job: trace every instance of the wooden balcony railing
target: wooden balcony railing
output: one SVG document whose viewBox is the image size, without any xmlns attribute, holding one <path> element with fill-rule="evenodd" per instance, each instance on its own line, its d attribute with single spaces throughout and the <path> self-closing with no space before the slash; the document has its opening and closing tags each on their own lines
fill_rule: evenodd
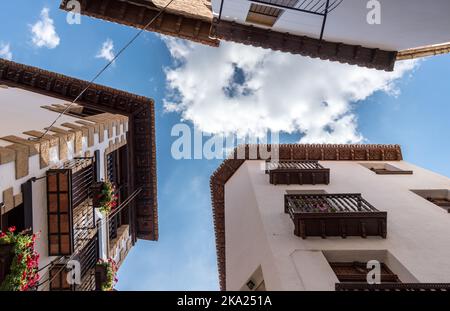
<svg viewBox="0 0 450 311">
<path fill-rule="evenodd" d="M 434 204 L 443 208 L 447 210 L 448 213 L 450 213 L 450 200 L 449 200 L 445 198 L 434 198 L 428 197 L 427 200 Z"/>
<path fill-rule="evenodd" d="M 339 281 L 339 282 L 344 283 L 367 283 L 367 277 L 372 269 L 367 267 L 367 263 L 355 261 L 356 262 L 330 262 L 330 265 Z M 401 283 L 399 277 L 384 263 L 380 263 L 380 281 L 383 283 Z"/>
<path fill-rule="evenodd" d="M 450 283 L 390 283 L 372 284 L 372 285 L 365 283 L 335 283 L 335 291 L 450 291 Z"/>
<path fill-rule="evenodd" d="M 325 168 L 316 161 L 281 161 L 277 162 L 266 162 L 266 172 L 269 173 L 270 179 L 270 183 L 275 185 L 280 184 L 329 184 L 330 178 L 330 169 Z"/>
<path fill-rule="evenodd" d="M 285 212 L 290 214 L 295 226 L 295 235 L 305 238 L 309 236 L 320 236 L 325 239 L 328 236 L 340 236 L 344 238 L 348 236 L 360 236 L 364 238 L 368 236 L 380 236 L 386 239 L 387 231 L 387 212 L 383 212 L 379 211 L 368 202 L 362 198 L 361 194 L 298 194 L 294 195 L 285 195 Z"/>
</svg>

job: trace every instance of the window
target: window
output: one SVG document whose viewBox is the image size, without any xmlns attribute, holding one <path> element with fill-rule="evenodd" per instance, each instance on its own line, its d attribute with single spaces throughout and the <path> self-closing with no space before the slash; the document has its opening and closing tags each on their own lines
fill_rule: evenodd
<svg viewBox="0 0 450 311">
<path fill-rule="evenodd" d="M 259 266 L 249 279 L 247 280 L 243 286 L 242 285 L 241 291 L 266 291 L 266 289 L 263 275 L 261 267 Z"/>
<path fill-rule="evenodd" d="M 15 226 L 17 232 L 20 232 L 26 229 L 30 229 L 25 227 L 25 215 L 24 204 L 22 203 L 6 213 L 2 214 L 1 217 L 1 226 L 0 230 L 5 233 L 9 227 Z"/>
<path fill-rule="evenodd" d="M 247 16 L 246 22 L 260 25 L 268 27 L 272 27 L 284 11 L 284 10 L 276 8 L 269 6 L 261 5 L 252 3 L 249 12 Z"/>
<path fill-rule="evenodd" d="M 438 189 L 434 190 L 412 190 L 412 192 L 418 195 L 432 203 L 444 209 L 448 212 L 450 213 L 450 190 L 442 189 Z"/>
<path fill-rule="evenodd" d="M 369 169 L 375 173 L 375 174 L 382 175 L 409 175 L 413 174 L 413 171 L 409 170 L 403 170 L 394 166 L 390 164 L 384 163 L 361 163 L 361 165 Z"/>
<path fill-rule="evenodd" d="M 357 262 L 334 262 L 330 263 L 330 265 L 337 277 L 340 282 L 367 283 L 367 276 L 371 269 L 367 269 L 367 263 L 355 261 Z M 381 282 L 400 283 L 398 276 L 391 271 L 386 264 L 380 262 L 381 278 Z"/>
<path fill-rule="evenodd" d="M 318 161 L 281 161 L 277 162 L 266 162 L 266 171 L 270 176 L 270 183 L 274 185 L 283 184 L 291 185 L 289 184 L 329 184 L 330 178 L 330 170 L 320 165 Z"/>
<path fill-rule="evenodd" d="M 118 203 L 121 204 L 128 196 L 128 150 L 126 145 L 105 155 L 105 174 L 106 180 L 112 182 L 116 186 L 118 198 Z M 119 213 L 109 219 L 109 236 L 110 240 L 117 238 L 117 231 L 122 225 L 130 224 L 131 212 L 127 207 Z"/>
</svg>

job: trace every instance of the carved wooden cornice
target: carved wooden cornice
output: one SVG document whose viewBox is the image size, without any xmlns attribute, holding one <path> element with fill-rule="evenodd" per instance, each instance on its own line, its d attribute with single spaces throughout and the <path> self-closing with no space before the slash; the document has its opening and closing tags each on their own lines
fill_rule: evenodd
<svg viewBox="0 0 450 311">
<path fill-rule="evenodd" d="M 386 51 L 374 48 L 369 48 L 337 42 L 333 42 L 285 33 L 277 32 L 272 30 L 221 20 L 214 18 L 211 29 L 211 37 L 222 40 L 235 42 L 284 52 L 317 58 L 370 68 L 374 68 L 380 70 L 393 71 L 397 55 L 397 51 Z"/>
<path fill-rule="evenodd" d="M 159 13 L 160 8 L 149 1 L 139 1 L 135 0 L 131 1 L 117 0 L 79 0 L 81 4 L 81 14 L 88 16 L 138 28 L 142 28 Z M 194 12 L 188 12 L 181 9 L 176 10 L 171 8 L 176 7 L 180 3 L 174 0 L 173 4 L 146 30 L 189 40 L 215 47 L 219 45 L 219 40 L 209 38 L 210 27 L 211 29 L 212 11 L 210 19 Z M 67 10 L 67 4 L 69 0 L 62 0 L 60 7 L 63 10 Z M 187 8 L 190 4 L 184 4 Z"/>
</svg>

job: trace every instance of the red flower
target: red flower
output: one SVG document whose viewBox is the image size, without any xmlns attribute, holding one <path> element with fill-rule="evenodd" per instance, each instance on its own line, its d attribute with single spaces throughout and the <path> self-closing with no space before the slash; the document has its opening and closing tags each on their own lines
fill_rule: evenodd
<svg viewBox="0 0 450 311">
<path fill-rule="evenodd" d="M 8 228 L 8 231 L 12 233 L 16 231 L 16 227 L 14 226 L 12 226 Z"/>
<path fill-rule="evenodd" d="M 6 235 L 6 233 L 2 232 L 0 232 L 0 238 L 4 238 Z"/>
</svg>

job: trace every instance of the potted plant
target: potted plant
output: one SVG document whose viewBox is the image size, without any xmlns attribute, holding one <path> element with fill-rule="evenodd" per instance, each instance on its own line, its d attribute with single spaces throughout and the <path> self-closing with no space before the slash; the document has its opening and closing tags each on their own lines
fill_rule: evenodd
<svg viewBox="0 0 450 311">
<path fill-rule="evenodd" d="M 0 291 L 25 291 L 32 290 L 36 287 L 39 280 L 38 268 L 39 264 L 39 255 L 35 250 L 35 241 L 37 237 L 36 234 L 29 235 L 23 232 L 16 234 L 16 227 L 10 227 L 7 232 L 0 232 L 0 253 L 3 258 L 2 262 L 5 266 L 4 273 L 4 278 L 0 283 Z"/>
<path fill-rule="evenodd" d="M 96 265 L 95 271 L 96 281 L 97 290 L 106 291 L 113 291 L 114 287 L 118 280 L 116 275 L 118 270 L 117 264 L 115 262 L 111 257 L 107 260 L 99 259 Z"/>
<path fill-rule="evenodd" d="M 116 194 L 116 190 L 114 185 L 110 182 L 100 182 L 93 186 L 93 203 L 94 207 L 99 208 L 101 212 L 105 214 L 109 214 L 113 209 L 117 207 L 117 201 L 118 197 Z"/>
</svg>

